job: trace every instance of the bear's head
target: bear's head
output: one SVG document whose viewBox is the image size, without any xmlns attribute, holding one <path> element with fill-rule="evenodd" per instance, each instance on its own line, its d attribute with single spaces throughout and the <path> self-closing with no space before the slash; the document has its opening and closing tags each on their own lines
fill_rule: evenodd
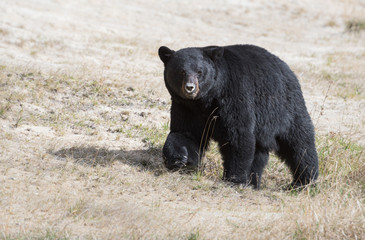
<svg viewBox="0 0 365 240">
<path fill-rule="evenodd" d="M 174 51 L 165 46 L 160 47 L 158 52 L 160 58 L 164 64 L 165 67 L 164 76 L 166 86 L 172 96 L 177 95 L 184 99 L 198 99 L 205 96 L 214 85 L 217 73 L 216 63 L 223 55 L 224 51 L 223 47 L 212 46 L 203 48 L 186 48 L 178 51 Z"/>
</svg>

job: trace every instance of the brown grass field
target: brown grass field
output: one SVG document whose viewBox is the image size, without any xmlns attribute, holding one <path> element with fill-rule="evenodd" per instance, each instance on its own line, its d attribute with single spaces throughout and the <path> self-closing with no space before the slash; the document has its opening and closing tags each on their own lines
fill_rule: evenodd
<svg viewBox="0 0 365 240">
<path fill-rule="evenodd" d="M 0 6 L 0 239 L 221 239 L 365 239 L 365 2 L 360 0 L 248 1 L 231 0 L 227 1 L 128 1 L 124 0 L 98 1 L 41 1 L 1 0 Z M 165 170 L 162 163 L 161 149 L 168 132 L 170 98 L 162 80 L 163 66 L 157 55 L 158 46 L 164 45 L 177 49 L 190 46 L 225 45 L 238 43 L 259 45 L 276 54 L 290 65 L 300 80 L 308 108 L 316 128 L 318 153 L 320 158 L 320 177 L 316 187 L 309 187 L 301 191 L 284 191 L 284 187 L 292 180 L 286 166 L 273 155 L 263 175 L 262 189 L 257 191 L 237 186 L 231 186 L 221 180 L 222 171 L 221 158 L 215 144 L 211 146 L 201 171 L 190 174 L 172 173 Z"/>
</svg>

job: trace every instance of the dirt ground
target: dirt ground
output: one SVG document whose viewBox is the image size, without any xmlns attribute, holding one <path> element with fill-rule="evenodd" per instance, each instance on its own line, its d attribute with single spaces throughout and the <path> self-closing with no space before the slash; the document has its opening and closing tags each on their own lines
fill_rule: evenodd
<svg viewBox="0 0 365 240">
<path fill-rule="evenodd" d="M 0 206 L 0 238 L 9 239 L 41 237 L 51 239 L 64 238 L 109 239 L 131 238 L 208 239 L 253 239 L 342 238 L 334 229 L 341 223 L 344 239 L 365 237 L 358 229 L 365 228 L 363 194 L 354 199 L 355 213 L 331 204 L 329 195 L 313 201 L 302 195 L 300 200 L 291 198 L 267 181 L 265 190 L 259 192 L 232 188 L 217 180 L 166 172 L 162 167 L 160 149 L 168 130 L 170 98 L 163 82 L 163 66 L 157 55 L 158 46 L 165 45 L 173 49 L 196 46 L 240 44 L 254 44 L 264 47 L 284 60 L 297 74 L 318 135 L 339 134 L 361 146 L 365 146 L 365 29 L 350 22 L 365 22 L 365 2 L 360 0 L 250 1 L 231 0 L 225 1 L 136 1 L 114 0 L 109 1 L 3 0 L 0 4 Z M 314 219 L 318 220 L 318 235 L 313 234 Z M 356 223 L 342 221 L 351 215 Z M 337 212 L 327 210 L 334 206 L 339 208 Z M 303 218 L 298 209 L 309 215 Z M 285 176 L 278 182 L 291 180 Z M 276 220 L 285 224 L 275 225 Z M 287 209 L 283 201 L 289 201 Z M 308 207 L 306 201 L 312 201 Z"/>
</svg>

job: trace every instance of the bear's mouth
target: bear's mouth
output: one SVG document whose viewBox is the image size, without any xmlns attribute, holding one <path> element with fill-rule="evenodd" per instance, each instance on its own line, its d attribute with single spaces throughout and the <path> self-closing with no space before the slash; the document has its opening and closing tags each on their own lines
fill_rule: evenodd
<svg viewBox="0 0 365 240">
<path fill-rule="evenodd" d="M 184 93 L 184 97 L 188 99 L 195 99 L 196 98 L 198 94 L 196 93 Z"/>
</svg>

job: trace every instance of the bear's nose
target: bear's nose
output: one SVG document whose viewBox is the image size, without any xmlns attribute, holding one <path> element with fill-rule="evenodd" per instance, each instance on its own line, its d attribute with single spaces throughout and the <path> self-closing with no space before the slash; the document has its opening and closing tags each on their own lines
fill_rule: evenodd
<svg viewBox="0 0 365 240">
<path fill-rule="evenodd" d="M 190 82 L 186 83 L 185 88 L 185 89 L 187 93 L 191 93 L 194 92 L 195 88 L 195 84 L 193 83 L 188 83 Z"/>
</svg>

